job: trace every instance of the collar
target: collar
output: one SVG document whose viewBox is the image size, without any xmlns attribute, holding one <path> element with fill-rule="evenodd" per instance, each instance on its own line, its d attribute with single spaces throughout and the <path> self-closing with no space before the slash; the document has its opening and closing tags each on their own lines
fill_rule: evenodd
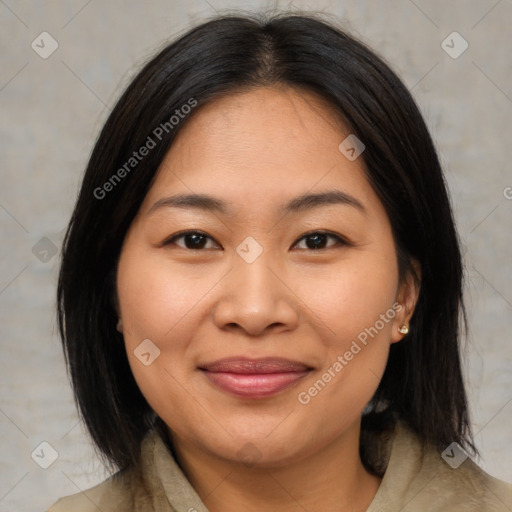
<svg viewBox="0 0 512 512">
<path fill-rule="evenodd" d="M 400 510 L 411 512 L 442 510 L 458 511 L 467 510 L 512 510 L 503 504 L 512 504 L 512 487 L 488 475 L 469 458 L 456 469 L 452 469 L 442 458 L 438 450 L 423 445 L 417 435 L 401 422 L 397 422 L 392 428 L 381 432 L 363 433 L 361 440 L 372 467 L 382 475 L 381 485 L 366 512 L 386 512 Z M 131 486 L 134 494 L 134 511 L 139 512 L 209 512 L 207 508 L 179 466 L 168 446 L 157 431 L 150 431 L 142 443 L 142 471 L 137 473 L 138 482 L 133 481 Z"/>
</svg>

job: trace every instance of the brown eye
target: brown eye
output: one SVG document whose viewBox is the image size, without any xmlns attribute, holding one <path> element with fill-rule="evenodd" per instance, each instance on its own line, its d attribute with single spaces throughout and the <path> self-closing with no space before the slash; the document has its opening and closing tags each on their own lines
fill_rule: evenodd
<svg viewBox="0 0 512 512">
<path fill-rule="evenodd" d="M 209 248 L 211 247 L 206 247 L 208 240 L 214 240 L 204 233 L 197 231 L 186 231 L 188 232 L 183 232 L 172 237 L 164 242 L 163 246 L 174 244 L 186 249 L 200 250 L 201 249 Z M 179 239 L 183 239 L 183 243 L 176 243 L 176 240 L 181 240 Z"/>
<path fill-rule="evenodd" d="M 331 233 L 325 232 L 317 231 L 305 235 L 298 241 L 306 240 L 305 246 L 300 249 L 320 250 L 334 247 L 337 245 L 348 245 L 348 243 L 339 236 Z M 337 243 L 326 246 L 328 239 L 335 240 Z"/>
<path fill-rule="evenodd" d="M 197 250 L 220 247 L 212 238 L 205 233 L 198 231 L 186 231 L 173 236 L 164 242 L 163 246 L 174 244 L 185 249 Z M 305 241 L 305 246 L 298 249 L 319 250 L 327 249 L 342 245 L 349 245 L 349 243 L 338 235 L 327 232 L 317 231 L 306 234 L 302 237 L 294 244 L 294 248 L 303 241 Z M 214 246 L 207 247 L 208 241 L 212 241 Z M 328 245 L 329 239 L 335 242 Z M 180 243 L 177 243 L 176 240 L 184 240 Z"/>
</svg>

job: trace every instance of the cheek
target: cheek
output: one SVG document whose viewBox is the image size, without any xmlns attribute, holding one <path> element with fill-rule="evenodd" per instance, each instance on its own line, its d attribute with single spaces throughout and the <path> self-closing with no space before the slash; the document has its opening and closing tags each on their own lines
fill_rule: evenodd
<svg viewBox="0 0 512 512">
<path fill-rule="evenodd" d="M 341 348 L 367 329 L 373 327 L 378 321 L 377 328 L 383 335 L 388 336 L 391 330 L 391 321 L 394 316 L 393 305 L 396 298 L 398 274 L 394 261 L 379 257 L 367 257 L 358 259 L 356 255 L 350 263 L 344 262 L 337 267 L 330 269 L 329 273 L 313 284 L 308 277 L 299 277 L 301 285 L 299 296 L 304 298 L 305 305 L 322 320 L 331 341 L 330 345 Z M 385 321 L 381 321 L 381 315 L 385 315 Z M 311 284 L 317 285 L 312 288 Z"/>
<path fill-rule="evenodd" d="M 144 395 L 158 399 L 158 386 L 180 368 L 177 362 L 182 361 L 187 348 L 189 332 L 192 327 L 191 323 L 193 308 L 204 294 L 199 286 L 191 285 L 189 279 L 181 273 L 170 271 L 169 267 L 133 245 L 121 255 L 117 275 L 117 283 L 120 308 L 123 321 L 123 336 L 130 365 L 135 378 Z M 172 343 L 172 351 L 167 350 Z"/>
<path fill-rule="evenodd" d="M 314 414 L 322 414 L 322 407 L 343 414 L 358 414 L 371 398 L 377 388 L 385 368 L 388 356 L 393 323 L 398 308 L 395 301 L 398 279 L 398 270 L 394 259 L 386 257 L 384 251 L 382 256 L 376 253 L 365 253 L 364 257 L 354 257 L 349 264 L 345 262 L 319 281 L 313 293 L 306 294 L 306 282 L 302 291 L 303 296 L 308 297 L 307 305 L 319 319 L 318 325 L 324 327 L 323 347 L 324 351 L 323 365 L 317 374 L 300 388 L 299 402 L 313 409 Z"/>
<path fill-rule="evenodd" d="M 118 286 L 121 312 L 125 329 L 125 340 L 131 344 L 136 342 L 140 338 L 148 338 L 162 341 L 166 339 L 183 338 L 174 335 L 175 332 L 183 331 L 184 320 L 194 315 L 194 307 L 198 305 L 207 292 L 214 284 L 216 280 L 212 273 L 191 274 L 185 270 L 172 267 L 161 258 L 152 258 L 142 253 L 133 252 L 120 260 L 118 272 Z"/>
<path fill-rule="evenodd" d="M 194 318 L 194 308 L 211 285 L 190 282 L 190 277 L 172 270 L 144 253 L 140 254 L 132 250 L 123 255 L 119 263 L 117 280 L 121 313 L 123 318 L 123 336 L 131 370 L 139 388 L 153 410 L 163 417 L 172 409 L 172 417 L 190 417 L 190 404 L 186 401 L 187 394 L 184 390 L 187 382 L 187 351 L 191 334 L 197 326 L 197 318 Z"/>
</svg>

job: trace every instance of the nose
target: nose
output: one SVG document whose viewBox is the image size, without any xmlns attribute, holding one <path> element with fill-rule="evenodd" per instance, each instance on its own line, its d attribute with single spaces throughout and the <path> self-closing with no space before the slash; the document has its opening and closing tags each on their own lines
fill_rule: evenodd
<svg viewBox="0 0 512 512">
<path fill-rule="evenodd" d="M 213 321 L 221 330 L 242 331 L 249 336 L 261 336 L 269 332 L 275 333 L 295 329 L 298 324 L 299 316 L 298 299 L 293 292 L 292 283 L 287 283 L 286 274 L 283 270 L 276 267 L 264 251 L 254 262 L 248 263 L 241 258 L 236 256 L 231 270 L 222 281 L 219 296 L 212 310 Z"/>
</svg>

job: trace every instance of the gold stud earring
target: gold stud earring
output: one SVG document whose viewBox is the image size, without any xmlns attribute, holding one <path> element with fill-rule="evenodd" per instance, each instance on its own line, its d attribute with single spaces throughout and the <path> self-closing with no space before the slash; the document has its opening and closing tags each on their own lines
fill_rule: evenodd
<svg viewBox="0 0 512 512">
<path fill-rule="evenodd" d="M 398 330 L 401 334 L 405 334 L 404 335 L 408 333 L 409 331 L 408 327 L 405 325 L 401 326 Z"/>
</svg>

